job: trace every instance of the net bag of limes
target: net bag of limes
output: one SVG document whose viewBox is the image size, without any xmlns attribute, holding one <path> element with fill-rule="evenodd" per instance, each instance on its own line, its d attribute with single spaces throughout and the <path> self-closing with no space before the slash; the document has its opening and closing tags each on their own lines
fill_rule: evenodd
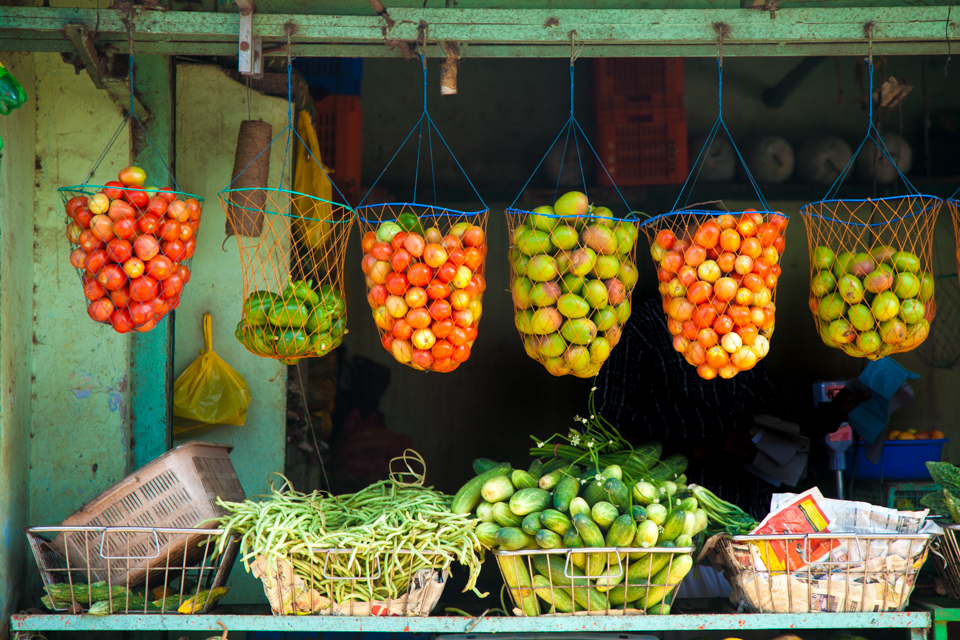
<svg viewBox="0 0 960 640">
<path fill-rule="evenodd" d="M 70 263 L 78 272 L 89 315 L 94 321 L 110 325 L 118 333 L 150 331 L 172 310 L 179 305 L 181 294 L 191 275 L 190 262 L 196 247 L 196 235 L 201 218 L 203 198 L 182 191 L 166 163 L 157 150 L 136 112 L 132 94 L 127 114 L 82 184 L 59 188 L 67 216 L 66 235 L 71 247 Z M 173 188 L 152 186 L 157 181 L 167 182 L 165 176 L 149 175 L 140 167 L 132 166 L 121 169 L 114 179 L 103 180 L 108 170 L 98 171 L 115 143 L 131 121 L 136 124 L 165 169 Z M 130 51 L 130 83 L 133 84 L 134 56 Z"/>
<path fill-rule="evenodd" d="M 781 269 L 779 262 L 785 247 L 784 234 L 789 219 L 781 213 L 771 211 L 723 121 L 722 108 L 722 63 L 718 62 L 719 84 L 718 116 L 671 212 L 647 220 L 642 227 L 650 243 L 650 253 L 655 265 L 669 332 L 673 335 L 673 346 L 704 379 L 731 378 L 741 371 L 751 369 L 768 354 L 775 323 L 775 292 Z M 727 135 L 760 204 L 760 208 L 733 212 L 678 207 L 685 195 L 685 207 L 715 138 L 721 130 Z"/>
<path fill-rule="evenodd" d="M 293 123 L 293 103 L 291 99 L 291 65 L 288 58 L 288 124 L 244 166 L 236 166 L 231 185 L 218 194 L 230 226 L 238 242 L 243 278 L 243 308 L 235 335 L 248 351 L 259 356 L 278 359 L 285 364 L 294 364 L 304 357 L 322 357 L 340 345 L 346 330 L 346 307 L 344 293 L 344 255 L 353 219 L 351 208 L 331 199 L 332 190 L 343 201 L 343 196 L 329 178 L 320 158 L 317 138 L 307 113 L 301 111 L 296 128 Z M 277 186 L 267 186 L 271 148 L 283 144 L 283 164 Z M 288 175 L 293 176 L 295 191 L 282 187 Z M 289 174 L 286 161 L 295 156 L 295 169 Z M 240 158 L 244 132 L 242 126 L 238 152 Z"/>
<path fill-rule="evenodd" d="M 638 278 L 635 257 L 638 233 L 637 218 L 615 186 L 620 202 L 611 204 L 612 209 L 590 199 L 584 177 L 581 141 L 593 156 L 588 159 L 606 172 L 600 159 L 575 118 L 573 110 L 574 64 L 571 58 L 570 71 L 571 110 L 570 116 L 515 200 L 506 211 L 510 243 L 509 257 L 515 322 L 528 355 L 543 365 L 554 376 L 573 375 L 584 378 L 596 375 L 618 342 L 624 325 L 630 317 L 632 293 Z M 554 189 L 544 193 L 526 190 L 562 137 L 561 173 L 568 156 L 579 168 L 583 191 L 561 193 L 559 175 Z M 522 198 L 524 202 L 539 205 L 528 209 L 516 204 Z"/>
<path fill-rule="evenodd" d="M 363 254 L 361 266 L 364 273 L 368 300 L 383 346 L 399 362 L 422 371 L 451 372 L 468 359 L 478 335 L 478 326 L 482 313 L 482 296 L 485 289 L 484 270 L 487 249 L 486 236 L 488 209 L 427 111 L 426 88 L 426 60 L 421 56 L 423 76 L 424 106 L 422 114 L 376 180 L 356 210 L 363 235 L 361 243 Z M 480 202 L 482 210 L 461 211 L 437 205 L 432 135 L 439 139 Z M 415 132 L 417 134 L 416 167 L 411 201 L 365 204 L 379 181 Z M 434 205 L 417 203 L 417 194 L 421 152 L 428 154 Z"/>
<path fill-rule="evenodd" d="M 868 66 L 870 77 L 870 107 L 868 131 L 863 141 L 822 201 L 809 204 L 799 209 L 806 227 L 811 266 L 810 307 L 823 342 L 852 356 L 876 359 L 895 353 L 912 350 L 927 338 L 935 310 L 933 277 L 931 272 L 933 231 L 942 199 L 920 194 L 897 167 L 873 122 L 873 63 Z M 907 190 L 907 195 L 872 199 L 836 199 L 837 192 L 868 140 L 875 151 L 875 162 L 891 162 Z"/>
</svg>

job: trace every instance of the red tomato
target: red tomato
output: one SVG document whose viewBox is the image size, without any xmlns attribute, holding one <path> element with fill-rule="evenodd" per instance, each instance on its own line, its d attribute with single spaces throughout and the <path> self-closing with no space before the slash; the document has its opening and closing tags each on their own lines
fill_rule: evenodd
<svg viewBox="0 0 960 640">
<path fill-rule="evenodd" d="M 754 262 L 752 272 L 756 274 L 760 275 L 761 278 L 765 278 L 770 273 L 771 267 L 761 258 Z"/>
<path fill-rule="evenodd" d="M 716 247 L 706 249 L 706 255 L 708 260 L 712 260 L 716 261 L 719 257 L 721 255 L 721 251 Z"/>
<path fill-rule="evenodd" d="M 705 302 L 711 297 L 713 290 L 713 285 L 707 282 L 702 281 L 698 281 L 688 288 L 686 297 L 697 306 Z"/>
<path fill-rule="evenodd" d="M 448 283 L 452 281 L 457 275 L 457 266 L 451 262 L 446 262 L 437 269 L 437 278 L 443 282 Z"/>
<path fill-rule="evenodd" d="M 453 310 L 452 315 L 454 322 L 460 327 L 465 328 L 473 323 L 474 319 L 474 313 L 469 309 L 464 309 L 460 310 Z"/>
<path fill-rule="evenodd" d="M 698 365 L 703 364 L 706 359 L 706 350 L 697 342 L 692 342 L 688 348 L 685 356 L 691 364 Z"/>
<path fill-rule="evenodd" d="M 754 236 L 757 230 L 757 224 L 754 219 L 745 213 L 741 217 L 737 225 L 737 230 L 741 237 L 746 238 Z"/>
<path fill-rule="evenodd" d="M 462 248 L 455 248 L 449 252 L 449 261 L 457 266 L 464 264 L 466 257 L 466 251 Z"/>
<path fill-rule="evenodd" d="M 158 218 L 151 214 L 146 214 L 137 219 L 137 224 L 141 232 L 145 234 L 154 234 L 157 230 L 159 223 Z"/>
<path fill-rule="evenodd" d="M 146 180 L 146 173 L 142 168 L 135 166 L 130 166 L 123 169 L 119 172 L 118 179 L 123 186 L 142 186 Z"/>
<path fill-rule="evenodd" d="M 414 232 L 406 234 L 403 243 L 404 248 L 414 257 L 419 257 L 423 255 L 425 244 L 423 237 Z"/>
<path fill-rule="evenodd" d="M 757 238 L 746 238 L 742 243 L 740 253 L 741 256 L 745 255 L 755 260 L 760 257 L 764 249 Z"/>
<path fill-rule="evenodd" d="M 695 283 L 698 279 L 697 270 L 687 265 L 683 265 L 677 273 L 677 276 L 681 282 L 685 287 L 689 287 Z"/>
<path fill-rule="evenodd" d="M 395 251 L 390 259 L 390 262 L 393 270 L 399 273 L 405 271 L 410 264 L 412 259 L 412 257 L 410 253 L 404 249 L 400 248 Z"/>
<path fill-rule="evenodd" d="M 450 358 L 440 360 L 435 360 L 432 369 L 435 372 L 449 372 L 455 370 L 461 364 Z"/>
<path fill-rule="evenodd" d="M 761 291 L 765 286 L 762 278 L 758 273 L 749 273 L 744 275 L 742 283 L 746 288 L 755 293 Z"/>
<path fill-rule="evenodd" d="M 718 316 L 713 325 L 713 329 L 718 335 L 723 335 L 733 330 L 734 324 L 733 319 L 728 315 L 724 314 Z"/>
<path fill-rule="evenodd" d="M 485 234 L 482 228 L 478 226 L 472 226 L 465 231 L 462 238 L 462 242 L 465 247 L 480 247 L 485 241 Z"/>
<path fill-rule="evenodd" d="M 70 198 L 65 205 L 66 213 L 70 218 L 74 218 L 76 211 L 81 208 L 86 207 L 89 200 L 87 196 L 83 195 Z"/>
<path fill-rule="evenodd" d="M 666 270 L 661 267 L 657 271 L 657 277 L 659 281 L 664 282 L 670 282 L 675 276 L 675 274 Z"/>
<path fill-rule="evenodd" d="M 392 351 L 392 346 L 395 339 L 392 333 L 384 333 L 381 337 L 381 342 L 384 348 L 388 351 Z"/>
<path fill-rule="evenodd" d="M 668 251 L 660 262 L 660 268 L 671 273 L 677 273 L 684 264 L 684 255 L 675 251 Z"/>
<path fill-rule="evenodd" d="M 430 370 L 434 362 L 434 357 L 431 351 L 416 349 L 414 349 L 411 360 L 412 367 L 424 370 Z"/>
<path fill-rule="evenodd" d="M 440 244 L 428 244 L 424 249 L 423 260 L 430 268 L 438 268 L 447 261 L 448 255 L 446 250 Z"/>
<path fill-rule="evenodd" d="M 708 327 L 700 330 L 698 334 L 697 340 L 706 350 L 718 343 L 719 339 L 717 332 L 713 329 Z"/>
<path fill-rule="evenodd" d="M 756 236 L 764 247 L 772 246 L 776 238 L 779 234 L 779 230 L 772 222 L 764 222 L 757 226 Z"/>
<path fill-rule="evenodd" d="M 183 259 L 187 257 L 187 253 L 186 244 L 178 240 L 172 240 L 174 241 L 163 242 L 160 246 L 163 254 L 175 262 L 179 262 Z M 192 242 L 192 240 L 187 242 Z"/>
<path fill-rule="evenodd" d="M 183 223 L 189 221 L 190 217 L 190 212 L 186 203 L 180 200 L 175 200 L 169 204 L 165 213 L 167 217 L 178 222 Z"/>
<path fill-rule="evenodd" d="M 185 242 L 183 242 L 184 250 L 184 256 L 179 261 L 185 259 L 191 259 L 195 252 L 197 246 L 195 237 L 192 237 Z"/>
<path fill-rule="evenodd" d="M 189 223 L 177 223 L 181 225 L 179 239 L 185 242 L 193 238 L 196 230 L 193 224 Z"/>
<path fill-rule="evenodd" d="M 85 270 L 92 275 L 96 276 L 101 270 L 110 260 L 107 251 L 104 249 L 97 249 L 86 255 L 85 262 Z"/>
<path fill-rule="evenodd" d="M 429 301 L 426 290 L 420 287 L 411 287 L 404 296 L 409 308 L 414 309 L 424 307 Z"/>
<path fill-rule="evenodd" d="M 124 285 L 123 287 L 115 291 L 110 291 L 108 295 L 117 308 L 123 308 L 128 306 L 131 302 L 129 285 Z"/>
<path fill-rule="evenodd" d="M 146 263 L 138 258 L 132 257 L 121 266 L 129 279 L 137 278 L 145 274 L 146 268 Z"/>
<path fill-rule="evenodd" d="M 364 274 L 370 274 L 373 266 L 377 261 L 372 255 L 365 254 L 361 262 L 361 269 Z"/>
<path fill-rule="evenodd" d="M 735 229 L 727 229 L 722 231 L 720 237 L 720 245 L 724 252 L 735 252 L 739 249 L 741 242 L 740 236 Z"/>
<path fill-rule="evenodd" d="M 429 307 L 430 315 L 436 320 L 443 320 L 450 317 L 452 312 L 450 304 L 444 300 L 438 299 L 433 301 Z"/>
<path fill-rule="evenodd" d="M 430 327 L 433 322 L 431 315 L 427 309 L 422 307 L 412 309 L 407 313 L 406 318 L 407 323 L 414 329 L 426 329 Z"/>
<path fill-rule="evenodd" d="M 456 326 L 454 322 L 449 319 L 442 320 L 433 322 L 430 329 L 439 340 L 451 335 Z"/>
<path fill-rule="evenodd" d="M 392 272 L 386 275 L 385 285 L 388 291 L 394 295 L 401 296 L 406 293 L 410 286 L 407 277 L 400 273 Z"/>
<path fill-rule="evenodd" d="M 370 254 L 380 261 L 389 261 L 393 253 L 393 248 L 389 243 L 383 242 L 376 242 L 371 249 Z"/>
<path fill-rule="evenodd" d="M 716 311 L 717 315 L 722 315 L 726 310 L 728 303 L 728 301 L 723 300 L 715 295 L 709 300 L 708 304 Z"/>
<path fill-rule="evenodd" d="M 126 309 L 116 308 L 110 318 L 110 323 L 117 332 L 122 334 L 131 331 L 134 327 L 132 319 L 128 310 Z"/>
<path fill-rule="evenodd" d="M 785 239 L 782 235 L 777 237 L 772 246 L 780 253 L 784 252 L 785 244 Z"/>
<path fill-rule="evenodd" d="M 453 357 L 455 346 L 446 340 L 438 340 L 434 345 L 432 349 L 432 353 L 435 359 L 440 360 Z"/>
<path fill-rule="evenodd" d="M 410 285 L 420 287 L 425 287 L 430 283 L 433 278 L 433 272 L 431 268 L 421 263 L 410 264 L 407 270 L 407 275 Z"/>
<path fill-rule="evenodd" d="M 385 285 L 381 284 L 377 284 L 368 291 L 367 296 L 368 303 L 373 310 L 384 305 L 389 294 L 389 293 Z"/>
<path fill-rule="evenodd" d="M 129 307 L 129 311 L 131 318 L 136 326 L 141 326 L 153 319 L 155 315 L 155 308 L 152 300 L 147 302 L 134 302 Z"/>
<path fill-rule="evenodd" d="M 91 219 L 90 228 L 90 232 L 96 237 L 106 242 L 108 242 L 115 237 L 113 230 L 113 222 L 107 215 L 96 215 Z"/>
<path fill-rule="evenodd" d="M 88 300 L 93 301 L 100 299 L 107 293 L 105 289 L 97 279 L 87 274 L 83 274 L 82 280 L 84 295 Z"/>
<path fill-rule="evenodd" d="M 373 246 L 378 241 L 376 235 L 375 231 L 368 231 L 362 236 L 361 243 L 361 247 L 364 254 L 368 254 Z"/>
<path fill-rule="evenodd" d="M 449 297 L 451 293 L 451 289 L 449 285 L 438 280 L 433 280 L 427 288 L 427 294 L 429 298 L 434 300 L 445 299 Z"/>
<path fill-rule="evenodd" d="M 115 238 L 108 243 L 106 251 L 106 255 L 112 262 L 121 264 L 129 260 L 133 253 L 133 247 L 132 243 L 125 239 Z"/>
<path fill-rule="evenodd" d="M 484 256 L 481 250 L 475 247 L 469 247 L 465 252 L 463 264 L 472 270 L 476 270 L 483 264 Z"/>
<path fill-rule="evenodd" d="M 481 284 L 479 280 L 478 281 L 478 276 L 474 275 L 463 289 L 469 296 L 472 299 L 476 298 L 482 293 Z"/>
<path fill-rule="evenodd" d="M 733 321 L 734 324 L 738 326 L 744 326 L 750 322 L 751 312 L 750 308 L 747 306 L 734 304 L 728 307 L 727 313 Z"/>
<path fill-rule="evenodd" d="M 201 207 L 199 202 L 194 198 L 188 198 L 185 202 L 189 215 L 189 220 L 194 221 L 199 221 L 201 214 Z M 177 219 L 181 222 L 185 221 Z"/>
<path fill-rule="evenodd" d="M 692 267 L 698 267 L 706 258 L 706 249 L 698 244 L 696 244 L 689 247 L 684 254 L 684 260 L 686 264 Z"/>
<path fill-rule="evenodd" d="M 97 279 L 104 288 L 109 291 L 120 289 L 127 281 L 127 275 L 119 265 L 113 264 L 105 264 L 99 271 L 97 275 Z"/>
<path fill-rule="evenodd" d="M 399 231 L 393 238 L 390 243 L 393 250 L 395 251 L 401 248 L 405 239 L 409 232 L 403 231 Z"/>
<path fill-rule="evenodd" d="M 771 290 L 775 288 L 778 280 L 778 276 L 771 273 L 767 275 L 764 279 L 764 285 Z"/>
<path fill-rule="evenodd" d="M 98 322 L 104 323 L 109 320 L 111 315 L 115 310 L 115 306 L 109 298 L 100 298 L 100 299 L 90 302 L 87 308 L 89 316 L 94 320 Z"/>
<path fill-rule="evenodd" d="M 700 225 L 694 236 L 694 242 L 700 246 L 707 249 L 716 247 L 720 239 L 721 230 L 718 224 L 712 221 L 707 221 Z"/>
<path fill-rule="evenodd" d="M 127 239 L 133 238 L 137 231 L 137 225 L 135 221 L 129 218 L 124 217 L 116 220 L 113 224 L 113 229 L 115 234 L 118 238 Z"/>
<path fill-rule="evenodd" d="M 122 200 L 113 200 L 110 204 L 107 214 L 109 218 L 115 221 L 123 218 L 136 219 L 137 213 L 135 209 L 128 203 Z"/>
<path fill-rule="evenodd" d="M 692 320 L 687 320 L 682 323 L 682 337 L 689 341 L 690 340 L 695 340 L 698 333 L 698 329 Z"/>
<path fill-rule="evenodd" d="M 76 209 L 73 218 L 83 229 L 88 229 L 93 216 L 92 212 L 87 207 L 83 206 Z"/>
<path fill-rule="evenodd" d="M 396 338 L 404 340 L 408 340 L 412 337 L 413 329 L 403 317 L 395 321 L 391 330 L 392 335 Z"/>
<path fill-rule="evenodd" d="M 133 245 L 134 251 L 138 258 L 144 261 L 148 261 L 159 253 L 160 249 L 160 245 L 154 237 L 150 235 L 142 235 L 134 241 Z"/>
<path fill-rule="evenodd" d="M 692 323 L 696 326 L 698 330 L 697 335 L 690 339 L 697 339 L 699 335 L 699 329 L 704 329 L 712 326 L 718 316 L 716 309 L 707 302 L 698 306 L 691 318 Z"/>
<path fill-rule="evenodd" d="M 443 249 L 447 251 L 448 255 L 454 250 L 462 247 L 460 239 L 455 236 L 451 235 L 446 235 L 441 240 L 440 244 Z"/>
<path fill-rule="evenodd" d="M 464 327 L 459 326 L 455 326 L 449 336 L 449 341 L 456 347 L 464 345 L 468 342 L 468 336 Z"/>
<path fill-rule="evenodd" d="M 177 195 L 172 188 L 168 187 L 164 187 L 159 190 L 158 195 L 166 199 L 168 203 L 172 202 L 176 199 Z"/>
<path fill-rule="evenodd" d="M 191 274 L 191 270 L 187 267 L 183 265 L 180 265 L 179 270 L 180 277 L 183 279 L 184 285 L 190 281 Z"/>
<path fill-rule="evenodd" d="M 452 357 L 455 362 L 463 362 L 470 358 L 471 352 L 469 345 L 465 344 L 456 348 Z"/>
<path fill-rule="evenodd" d="M 741 340 L 744 345 L 752 345 L 758 335 L 758 329 L 752 325 L 740 326 L 736 327 L 734 330 L 741 338 Z"/>
<path fill-rule="evenodd" d="M 113 201 L 122 197 L 124 184 L 118 181 L 110 181 L 106 182 L 102 191 L 104 193 Z"/>
<path fill-rule="evenodd" d="M 140 209 L 145 209 L 149 203 L 149 196 L 147 192 L 142 189 L 132 188 L 126 188 L 123 194 L 124 199 L 134 206 Z"/>
<path fill-rule="evenodd" d="M 179 239 L 181 230 L 181 224 L 175 220 L 167 219 L 161 222 L 157 232 L 159 239 L 170 241 Z"/>
<path fill-rule="evenodd" d="M 135 326 L 135 331 L 143 333 L 147 332 L 155 328 L 161 318 L 155 316 L 144 324 Z"/>
<path fill-rule="evenodd" d="M 86 259 L 86 253 L 82 249 L 78 248 L 71 251 L 70 256 L 70 260 L 71 264 L 74 268 L 81 269 L 85 269 Z"/>
<path fill-rule="evenodd" d="M 165 197 L 155 196 L 149 199 L 145 212 L 160 217 L 164 215 L 168 209 L 169 203 Z"/>
<path fill-rule="evenodd" d="M 763 215 L 754 209 L 745 209 L 743 215 L 748 217 L 753 220 L 756 225 L 762 224 L 763 220 Z"/>
<path fill-rule="evenodd" d="M 172 261 L 167 257 L 163 255 L 157 255 L 146 263 L 145 270 L 146 275 L 156 280 L 161 281 L 169 278 L 175 267 Z"/>
<path fill-rule="evenodd" d="M 148 276 L 144 276 L 130 281 L 130 296 L 133 301 L 144 302 L 149 301 L 156 297 L 158 288 L 158 284 L 156 280 Z"/>
<path fill-rule="evenodd" d="M 657 232 L 655 243 L 662 248 L 667 250 L 671 249 L 676 241 L 676 236 L 672 231 L 665 229 Z"/>
</svg>

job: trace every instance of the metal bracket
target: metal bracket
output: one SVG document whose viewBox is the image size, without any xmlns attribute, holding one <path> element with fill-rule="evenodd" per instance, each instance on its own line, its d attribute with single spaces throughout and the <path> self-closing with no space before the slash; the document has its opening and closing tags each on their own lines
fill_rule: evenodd
<svg viewBox="0 0 960 640">
<path fill-rule="evenodd" d="M 239 32 L 238 69 L 241 74 L 258 78 L 262 76 L 263 70 L 263 55 L 262 38 L 253 34 L 253 16 L 255 12 L 255 5 L 254 0 L 234 0 L 240 9 Z"/>
<path fill-rule="evenodd" d="M 94 46 L 92 36 L 83 25 L 70 24 L 63 27 L 64 34 L 73 45 L 75 53 L 84 66 L 97 89 L 105 90 L 114 102 L 125 109 L 129 109 L 130 103 L 130 88 L 127 79 L 109 76 L 106 72 L 106 66 Z M 134 95 L 133 105 L 137 115 L 142 122 L 148 121 L 152 115 Z"/>
</svg>

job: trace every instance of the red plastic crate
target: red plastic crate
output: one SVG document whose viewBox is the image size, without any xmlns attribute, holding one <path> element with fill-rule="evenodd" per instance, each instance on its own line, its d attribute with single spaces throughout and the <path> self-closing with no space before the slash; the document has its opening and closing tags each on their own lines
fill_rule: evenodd
<svg viewBox="0 0 960 640">
<path fill-rule="evenodd" d="M 322 163 L 334 170 L 332 177 L 335 184 L 347 198 L 357 195 L 361 186 L 362 158 L 362 128 L 363 118 L 359 95 L 331 95 L 315 102 L 316 115 L 314 124 L 318 138 Z"/>
<path fill-rule="evenodd" d="M 597 183 L 603 186 L 630 186 L 682 184 L 688 174 L 687 131 L 684 107 L 671 108 L 633 108 L 602 110 L 597 111 L 595 133 L 598 154 L 609 175 L 597 164 Z"/>
<path fill-rule="evenodd" d="M 682 58 L 594 58 L 592 70 L 594 109 L 629 108 L 671 108 L 684 106 L 684 91 L 683 62 Z"/>
</svg>

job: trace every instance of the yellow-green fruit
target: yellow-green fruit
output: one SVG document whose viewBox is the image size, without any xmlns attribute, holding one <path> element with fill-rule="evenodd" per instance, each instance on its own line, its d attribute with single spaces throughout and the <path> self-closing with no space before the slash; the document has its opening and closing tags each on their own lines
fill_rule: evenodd
<svg viewBox="0 0 960 640">
<path fill-rule="evenodd" d="M 626 222 L 621 222 L 615 230 L 615 236 L 617 243 L 617 254 L 622 255 L 629 253 L 635 245 L 638 234 L 636 223 Z"/>
<path fill-rule="evenodd" d="M 582 276 L 578 276 L 573 274 L 565 274 L 560 281 L 560 285 L 562 293 L 567 293 L 580 294 L 586 282 L 586 278 Z"/>
<path fill-rule="evenodd" d="M 893 287 L 893 293 L 901 300 L 918 297 L 920 293 L 922 279 L 918 274 L 907 272 L 902 273 L 898 273 L 894 276 Z"/>
<path fill-rule="evenodd" d="M 584 318 L 578 319 L 571 319 L 564 322 L 560 332 L 566 340 L 571 343 L 584 346 L 593 342 L 597 335 L 597 327 L 591 320 Z"/>
<path fill-rule="evenodd" d="M 557 301 L 557 309 L 562 315 L 568 318 L 581 318 L 586 317 L 591 310 L 591 308 L 583 298 L 574 294 L 562 294 Z"/>
<path fill-rule="evenodd" d="M 870 255 L 877 264 L 891 264 L 893 256 L 896 252 L 894 248 L 888 245 L 883 245 L 872 248 L 870 252 Z"/>
<path fill-rule="evenodd" d="M 900 307 L 900 302 L 896 295 L 889 291 L 885 291 L 876 295 L 871 305 L 871 310 L 876 320 L 882 322 L 893 319 L 899 313 Z"/>
<path fill-rule="evenodd" d="M 555 357 L 551 358 L 547 358 L 544 362 L 544 366 L 551 375 L 558 376 L 568 375 L 570 372 L 570 367 L 562 357 Z"/>
<path fill-rule="evenodd" d="M 586 195 L 580 192 L 574 191 L 563 194 L 554 204 L 553 208 L 557 215 L 564 216 L 583 216 L 587 214 L 589 209 L 589 201 Z"/>
<path fill-rule="evenodd" d="M 590 280 L 585 283 L 582 292 L 582 297 L 592 309 L 601 309 L 607 307 L 609 303 L 609 294 L 605 285 L 599 280 Z"/>
<path fill-rule="evenodd" d="M 868 354 L 875 353 L 879 348 L 882 342 L 879 333 L 876 331 L 871 330 L 863 333 L 858 337 L 856 344 L 860 350 Z"/>
<path fill-rule="evenodd" d="M 520 233 L 514 246 L 522 253 L 529 256 L 552 253 L 555 249 L 551 241 L 549 233 L 545 231 L 531 230 Z"/>
<path fill-rule="evenodd" d="M 837 290 L 846 302 L 850 304 L 857 304 L 863 300 L 864 294 L 864 288 L 862 282 L 855 276 L 850 274 L 846 274 L 837 281 Z"/>
<path fill-rule="evenodd" d="M 553 357 L 558 357 L 564 354 L 567 348 L 567 344 L 559 333 L 553 333 L 535 339 L 537 346 L 537 353 L 541 356 L 546 358 Z"/>
<path fill-rule="evenodd" d="M 606 331 L 617 324 L 617 317 L 616 308 L 609 306 L 596 310 L 591 316 L 591 320 L 597 325 L 598 331 Z"/>
<path fill-rule="evenodd" d="M 811 280 L 811 292 L 815 297 L 820 298 L 836 290 L 837 280 L 830 271 L 825 270 L 817 273 Z"/>
<path fill-rule="evenodd" d="M 532 333 L 531 328 L 531 323 L 533 316 L 533 310 L 524 310 L 516 313 L 515 318 L 515 323 L 517 328 L 521 333 L 528 334 Z"/>
<path fill-rule="evenodd" d="M 894 276 L 891 266 L 881 262 L 875 270 L 863 279 L 864 288 L 869 292 L 874 293 L 879 293 L 890 289 L 894 281 Z"/>
<path fill-rule="evenodd" d="M 526 335 L 523 340 L 524 349 L 529 357 L 538 360 L 540 359 L 539 349 L 539 345 L 536 337 L 531 335 Z"/>
<path fill-rule="evenodd" d="M 819 271 L 831 270 L 835 259 L 833 251 L 829 247 L 819 246 L 814 249 L 812 259 L 812 263 L 815 269 Z"/>
<path fill-rule="evenodd" d="M 556 281 L 540 282 L 535 283 L 530 291 L 529 298 L 533 306 L 540 307 L 547 307 L 555 304 L 561 294 L 559 283 Z"/>
<path fill-rule="evenodd" d="M 853 255 L 848 252 L 844 252 L 836 256 L 832 266 L 832 271 L 836 279 L 838 280 L 845 274 L 849 272 L 848 268 L 853 259 Z"/>
<path fill-rule="evenodd" d="M 934 278 L 927 272 L 922 272 L 920 295 L 921 299 L 925 302 L 929 301 L 934 296 Z"/>
<path fill-rule="evenodd" d="M 540 206 L 533 210 L 533 215 L 528 218 L 528 221 L 533 228 L 543 231 L 548 232 L 552 230 L 557 226 L 559 219 L 556 215 L 553 207 L 547 206 Z"/>
<path fill-rule="evenodd" d="M 618 257 L 613 255 L 599 255 L 596 260 L 593 273 L 597 277 L 604 280 L 616 277 L 620 271 L 622 265 Z"/>
<path fill-rule="evenodd" d="M 818 306 L 818 314 L 821 319 L 826 321 L 830 321 L 838 319 L 845 312 L 846 304 L 842 297 L 839 293 L 833 293 L 821 299 Z"/>
<path fill-rule="evenodd" d="M 906 324 L 914 324 L 925 318 L 925 307 L 924 303 L 917 299 L 906 299 L 901 305 L 900 315 Z"/>
<path fill-rule="evenodd" d="M 534 312 L 530 322 L 530 333 L 537 335 L 546 335 L 557 332 L 563 323 L 563 318 L 556 308 L 551 307 L 539 308 Z"/>
<path fill-rule="evenodd" d="M 590 223 L 593 224 L 599 224 L 609 228 L 613 227 L 615 222 L 613 213 L 609 208 L 602 206 L 598 207 L 592 207 L 589 212 L 591 218 Z"/>
<path fill-rule="evenodd" d="M 527 266 L 530 260 L 530 257 L 523 254 L 518 250 L 514 249 L 511 249 L 509 255 L 510 262 L 513 268 L 514 273 L 520 275 L 525 275 Z"/>
<path fill-rule="evenodd" d="M 577 231 L 570 225 L 559 225 L 552 230 L 551 241 L 556 248 L 563 250 L 573 250 L 578 246 L 579 238 Z"/>
<path fill-rule="evenodd" d="M 602 336 L 598 336 L 591 344 L 589 348 L 590 352 L 591 361 L 595 363 L 602 363 L 608 358 L 612 347 L 606 337 Z"/>
<path fill-rule="evenodd" d="M 875 320 L 869 307 L 864 304 L 858 304 L 851 307 L 847 310 L 847 316 L 854 329 L 861 332 L 873 329 L 875 325 Z"/>
<path fill-rule="evenodd" d="M 628 321 L 631 315 L 631 305 L 629 300 L 624 300 L 622 303 L 614 307 L 617 318 L 617 324 L 622 326 Z"/>
<path fill-rule="evenodd" d="M 558 266 L 556 261 L 552 256 L 542 255 L 532 257 L 527 264 L 525 273 L 529 279 L 538 282 L 545 282 L 555 280 L 558 276 Z"/>
<path fill-rule="evenodd" d="M 597 260 L 597 256 L 596 252 L 588 247 L 583 247 L 574 251 L 571 255 L 571 264 L 567 272 L 580 276 L 584 276 L 588 274 L 593 270 Z"/>
<path fill-rule="evenodd" d="M 533 284 L 527 277 L 519 277 L 514 279 L 511 289 L 514 305 L 519 309 L 527 309 L 531 307 L 532 303 L 530 299 L 530 294 Z"/>
<path fill-rule="evenodd" d="M 581 244 L 591 248 L 599 254 L 609 256 L 617 253 L 617 242 L 614 233 L 610 228 L 600 225 L 592 224 L 585 227 L 580 236 L 580 240 Z"/>
<path fill-rule="evenodd" d="M 565 361 L 573 372 L 586 370 L 590 363 L 590 352 L 586 347 L 578 345 L 571 345 L 566 350 L 563 357 Z"/>
<path fill-rule="evenodd" d="M 893 254 L 892 259 L 894 270 L 898 272 L 916 272 L 920 270 L 920 263 L 916 255 L 910 252 L 900 251 Z"/>
<path fill-rule="evenodd" d="M 881 322 L 879 326 L 879 333 L 882 341 L 888 344 L 900 344 L 907 338 L 907 329 L 905 324 L 898 319 Z"/>
<path fill-rule="evenodd" d="M 620 270 L 616 277 L 623 283 L 626 290 L 628 291 L 632 290 L 638 281 L 639 273 L 635 264 L 628 260 L 622 261 Z"/>
<path fill-rule="evenodd" d="M 834 343 L 841 345 L 846 344 L 856 339 L 857 335 L 849 323 L 843 319 L 836 319 L 827 326 L 827 334 Z"/>
</svg>

